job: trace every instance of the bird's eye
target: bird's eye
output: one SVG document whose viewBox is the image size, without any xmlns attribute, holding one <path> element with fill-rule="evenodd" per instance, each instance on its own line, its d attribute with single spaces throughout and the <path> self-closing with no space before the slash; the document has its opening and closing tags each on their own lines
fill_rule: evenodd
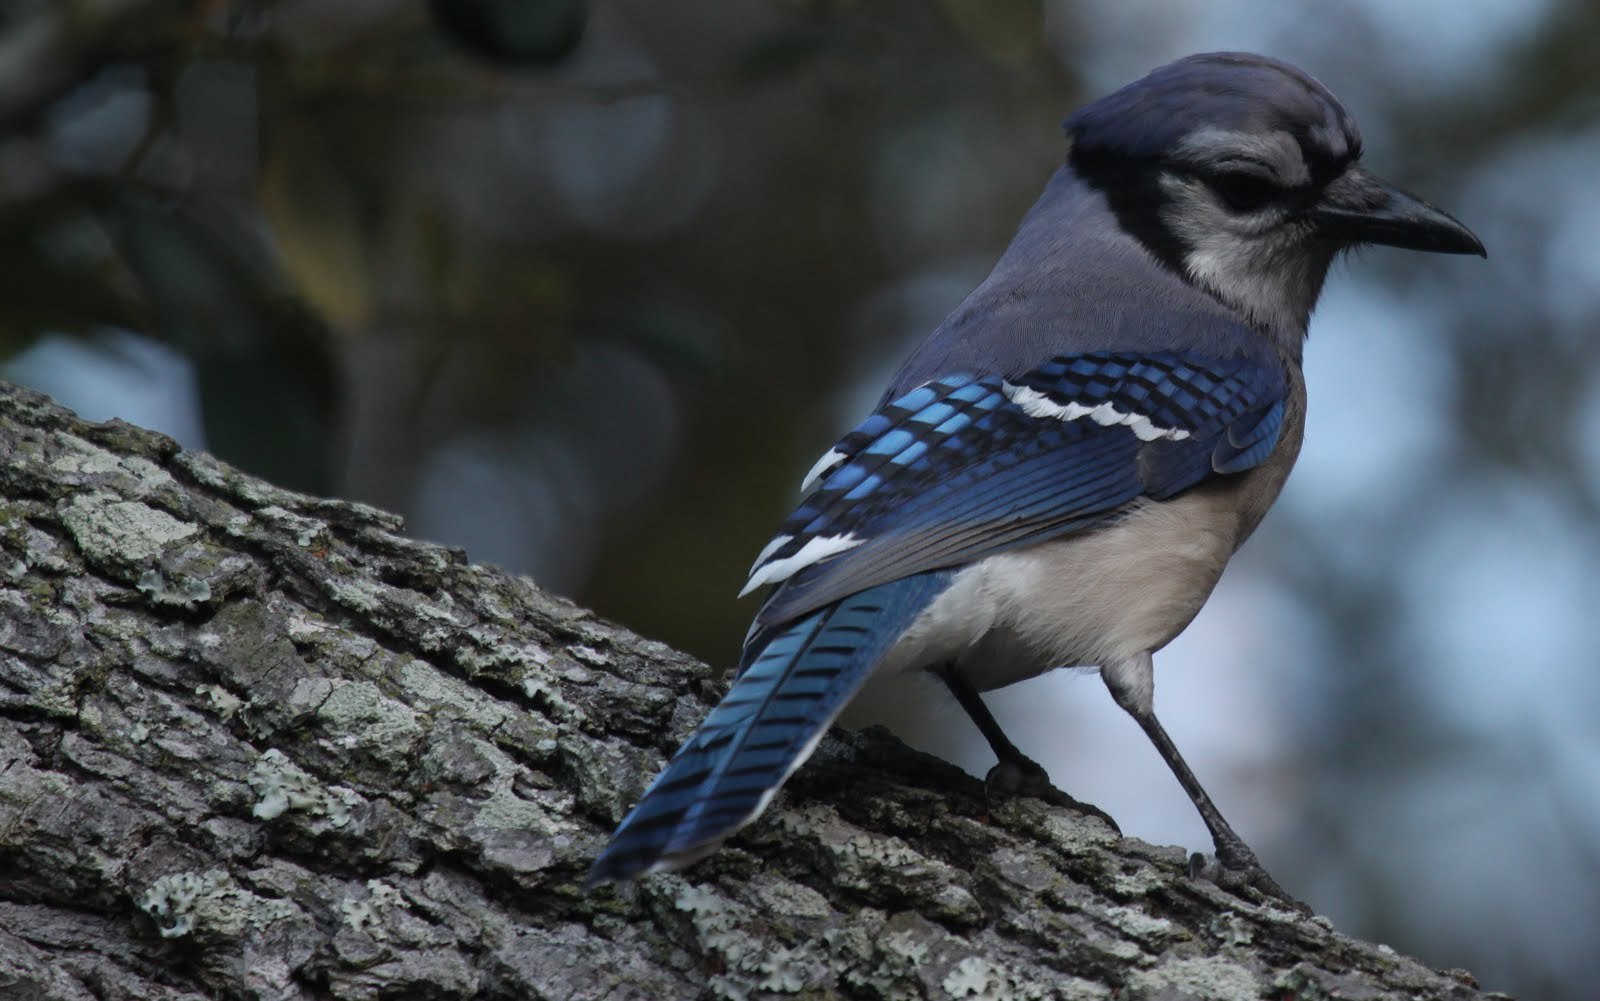
<svg viewBox="0 0 1600 1001">
<path fill-rule="evenodd" d="M 1215 174 L 1209 180 L 1212 187 L 1234 211 L 1253 211 L 1260 208 L 1279 194 L 1280 190 L 1277 185 L 1258 174 L 1238 171 Z"/>
</svg>

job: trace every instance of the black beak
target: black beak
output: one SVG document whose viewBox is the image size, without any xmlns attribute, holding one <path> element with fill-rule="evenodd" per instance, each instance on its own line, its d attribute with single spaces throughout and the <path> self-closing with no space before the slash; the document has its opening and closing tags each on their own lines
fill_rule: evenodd
<svg viewBox="0 0 1600 1001">
<path fill-rule="evenodd" d="M 1325 188 L 1321 200 L 1308 212 L 1319 236 L 1346 244 L 1378 244 L 1423 251 L 1487 256 L 1479 239 L 1465 226 L 1447 213 L 1403 191 L 1361 167 L 1353 165 Z"/>
</svg>

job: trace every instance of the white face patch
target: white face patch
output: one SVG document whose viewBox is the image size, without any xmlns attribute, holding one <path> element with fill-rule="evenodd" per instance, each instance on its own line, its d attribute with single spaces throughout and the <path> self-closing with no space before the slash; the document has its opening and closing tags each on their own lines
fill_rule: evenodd
<svg viewBox="0 0 1600 1001">
<path fill-rule="evenodd" d="M 810 539 L 793 555 L 768 562 L 758 561 L 743 589 L 739 593 L 739 597 L 745 596 L 760 586 L 785 580 L 801 569 L 836 554 L 858 546 L 868 540 L 847 533 L 843 535 L 814 537 Z M 787 536 L 781 536 L 762 551 L 768 556 L 792 539 Z"/>
<path fill-rule="evenodd" d="M 1184 174 L 1170 173 L 1161 176 L 1161 186 L 1169 201 L 1162 214 L 1163 222 L 1184 248 L 1183 263 L 1189 277 L 1278 338 L 1296 356 L 1335 250 L 1333 244 L 1313 239 L 1307 225 L 1286 215 L 1282 208 L 1271 205 L 1250 213 L 1230 210 L 1204 181 Z"/>
<path fill-rule="evenodd" d="M 1002 388 L 1007 398 L 1030 416 L 1057 419 L 1067 422 L 1086 417 L 1103 426 L 1125 425 L 1141 440 L 1150 441 L 1158 439 L 1181 440 L 1190 437 L 1190 432 L 1184 429 L 1159 427 L 1148 416 L 1117 410 L 1109 401 L 1093 407 L 1070 401 L 1065 404 L 1057 404 L 1039 391 L 1005 382 Z"/>
</svg>

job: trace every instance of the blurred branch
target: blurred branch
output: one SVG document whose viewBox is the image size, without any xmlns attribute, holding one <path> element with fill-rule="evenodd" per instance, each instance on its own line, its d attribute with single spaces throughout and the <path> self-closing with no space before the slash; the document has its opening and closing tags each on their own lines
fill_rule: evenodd
<svg viewBox="0 0 1600 1001">
<path fill-rule="evenodd" d="M 9 129 L 30 119 L 51 102 L 96 73 L 106 62 L 163 46 L 180 31 L 186 16 L 197 6 L 197 0 L 50 0 L 16 19 L 0 35 L 0 129 Z"/>
</svg>

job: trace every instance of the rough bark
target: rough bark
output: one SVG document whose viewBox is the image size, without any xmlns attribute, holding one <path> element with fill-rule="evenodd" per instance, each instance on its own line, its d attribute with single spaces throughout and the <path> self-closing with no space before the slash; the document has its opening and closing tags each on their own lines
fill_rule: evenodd
<svg viewBox="0 0 1600 1001">
<path fill-rule="evenodd" d="M 456 551 L 403 537 L 398 518 L 365 506 L 287 493 L 137 427 L 82 422 L 38 394 L 0 384 L 0 996 L 60 998 L 339 997 L 673 998 L 769 996 L 899 998 L 1484 998 L 1467 975 L 1441 972 L 1283 909 L 1186 878 L 1183 852 L 1116 837 L 1104 824 L 1024 798 L 990 809 L 976 780 L 881 733 L 830 737 L 768 815 L 726 848 L 688 871 L 585 895 L 579 882 L 610 829 L 719 691 L 718 672 Z"/>
</svg>

